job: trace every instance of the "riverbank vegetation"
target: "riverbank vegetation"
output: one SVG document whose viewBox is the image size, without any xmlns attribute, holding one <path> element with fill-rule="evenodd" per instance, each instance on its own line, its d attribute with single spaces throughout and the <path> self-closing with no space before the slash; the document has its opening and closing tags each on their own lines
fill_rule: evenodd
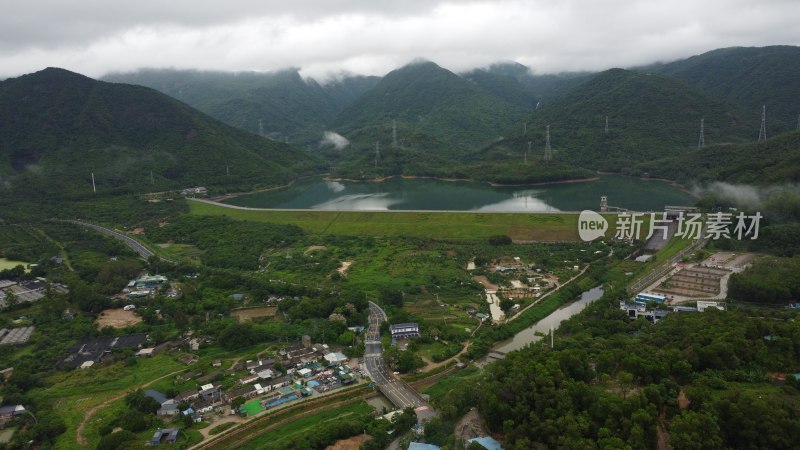
<svg viewBox="0 0 800 450">
<path fill-rule="evenodd" d="M 765 321 L 741 311 L 672 314 L 654 326 L 642 320 L 630 322 L 616 305 L 624 292 L 613 288 L 584 312 L 561 325 L 554 350 L 537 343 L 485 368 L 481 377 L 452 387 L 443 394 L 435 390 L 434 403 L 442 413 L 439 420 L 426 429 L 426 437 L 436 444 L 452 443 L 452 422 L 471 407 L 476 405 L 492 431 L 503 436 L 504 448 L 521 449 L 544 447 L 595 448 L 656 448 L 660 442 L 675 446 L 696 445 L 700 448 L 793 448 L 793 430 L 800 428 L 800 392 L 791 374 L 800 372 L 800 355 L 795 347 L 800 340 L 800 329 L 792 312 L 775 312 L 775 320 Z"/>
</svg>

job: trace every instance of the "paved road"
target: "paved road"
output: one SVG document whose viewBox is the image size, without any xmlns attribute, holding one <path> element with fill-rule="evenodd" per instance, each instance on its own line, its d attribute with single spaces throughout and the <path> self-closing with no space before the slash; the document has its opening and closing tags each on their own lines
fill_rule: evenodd
<svg viewBox="0 0 800 450">
<path fill-rule="evenodd" d="M 59 220 L 63 222 L 71 223 L 90 228 L 119 240 L 126 244 L 143 258 L 147 259 L 155 255 L 152 251 L 134 239 L 128 236 L 114 230 L 94 224 L 78 220 Z M 159 258 L 170 263 L 170 260 L 163 258 Z"/>
<path fill-rule="evenodd" d="M 406 383 L 396 378 L 391 370 L 385 364 L 382 357 L 382 345 L 380 341 L 380 324 L 387 320 L 385 312 L 375 303 L 369 302 L 370 313 L 369 318 L 369 325 L 366 336 L 364 363 L 366 370 L 376 385 L 387 398 L 398 408 L 427 406 L 424 398 Z"/>
</svg>

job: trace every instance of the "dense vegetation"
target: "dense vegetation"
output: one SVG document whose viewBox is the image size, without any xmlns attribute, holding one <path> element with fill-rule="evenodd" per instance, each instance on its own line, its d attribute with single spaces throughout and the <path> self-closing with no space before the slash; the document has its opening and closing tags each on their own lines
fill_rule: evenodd
<svg viewBox="0 0 800 450">
<path fill-rule="evenodd" d="M 643 162 L 633 168 L 630 172 L 637 175 L 645 175 L 675 179 L 682 182 L 702 182 L 715 180 L 751 184 L 762 184 L 788 182 L 797 183 L 800 179 L 800 132 L 791 132 L 771 138 L 764 142 L 750 142 L 746 143 L 710 145 L 706 147 L 690 151 L 680 155 Z"/>
<path fill-rule="evenodd" d="M 286 140 L 301 147 L 308 145 L 316 146 L 321 139 L 323 131 L 328 130 L 335 115 L 378 82 L 378 77 L 350 76 L 318 82 L 312 79 L 303 79 L 296 68 L 267 73 L 245 72 L 235 73 L 160 69 L 151 69 L 128 73 L 111 74 L 104 77 L 105 81 L 143 85 L 160 91 L 194 107 L 229 125 L 282 142 Z"/>
<path fill-rule="evenodd" d="M 482 377 L 458 385 L 438 400 L 443 419 L 425 430 L 439 445 L 447 442 L 447 425 L 471 406 L 476 404 L 492 430 L 503 435 L 505 449 L 551 448 L 656 448 L 659 442 L 668 442 L 675 448 L 794 448 L 794 432 L 800 425 L 800 394 L 792 381 L 785 389 L 770 386 L 767 371 L 794 373 L 800 371 L 800 327 L 781 313 L 780 320 L 766 321 L 750 317 L 748 312 L 708 312 L 701 314 L 674 314 L 655 325 L 642 321 L 628 322 L 616 306 L 620 291 L 612 291 L 585 312 L 560 327 L 554 351 L 538 345 L 511 354 L 505 359 L 487 367 Z M 678 401 L 682 392 L 689 402 Z"/>
<path fill-rule="evenodd" d="M 221 124 L 179 102 L 152 90 L 136 86 L 104 83 L 60 69 L 46 69 L 36 73 L 0 82 L 0 171 L 6 193 L 20 198 L 55 199 L 92 197 L 92 174 L 99 193 L 138 193 L 176 189 L 199 185 L 226 190 L 246 190 L 258 186 L 282 184 L 317 167 L 316 159 L 303 152 Z"/>
<path fill-rule="evenodd" d="M 767 133 L 770 138 L 795 129 L 798 111 L 793 101 L 800 87 L 791 76 L 796 65 L 797 47 L 777 47 L 720 49 L 680 61 L 630 70 L 614 69 L 600 73 L 534 74 L 526 67 L 515 63 L 504 63 L 458 75 L 429 62 L 416 62 L 393 71 L 381 78 L 348 76 L 322 84 L 301 78 L 295 68 L 270 74 L 232 74 L 178 71 L 146 71 L 108 76 L 110 80 L 138 83 L 159 89 L 235 126 L 260 134 L 259 120 L 266 135 L 315 148 L 328 160 L 333 175 L 359 179 L 398 175 L 409 175 L 475 179 L 514 184 L 546 182 L 586 177 L 577 168 L 628 171 L 633 164 L 641 163 L 631 173 L 687 180 L 692 175 L 713 179 L 718 171 L 725 177 L 748 181 L 761 172 L 755 168 L 767 166 L 769 180 L 794 180 L 797 166 L 790 155 L 752 162 L 752 158 L 742 157 L 714 168 L 704 164 L 729 150 L 743 154 L 736 145 L 751 142 L 757 137 L 762 104 L 768 107 Z M 557 163 L 537 169 L 520 164 L 529 142 L 532 146 L 531 162 L 542 159 L 546 125 L 550 125 L 551 142 Z M 335 130 L 350 141 L 344 148 L 320 144 L 322 130 Z M 697 157 L 700 118 L 705 120 L 705 140 L 710 157 Z M 392 123 L 397 125 L 397 145 L 393 145 Z M 376 163 L 376 142 L 382 154 Z M 605 118 L 609 119 L 609 131 L 605 132 Z"/>
<path fill-rule="evenodd" d="M 796 100 L 800 95 L 800 85 L 796 81 L 795 75 L 800 69 L 800 48 L 792 46 L 769 46 L 767 47 L 733 47 L 714 50 L 684 60 L 643 68 L 672 77 L 684 80 L 690 84 L 711 94 L 729 99 L 744 106 L 749 110 L 760 112 L 762 106 L 766 106 L 768 130 L 768 136 L 794 130 L 800 112 Z"/>
<path fill-rule="evenodd" d="M 729 297 L 734 300 L 782 305 L 800 300 L 800 257 L 793 258 L 765 258 L 756 261 L 752 268 L 741 274 L 733 274 L 730 279 L 729 290 Z"/>
</svg>

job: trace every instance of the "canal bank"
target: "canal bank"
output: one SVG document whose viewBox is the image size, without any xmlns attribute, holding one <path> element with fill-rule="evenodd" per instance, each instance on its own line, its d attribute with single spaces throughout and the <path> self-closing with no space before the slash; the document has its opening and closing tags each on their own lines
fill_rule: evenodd
<svg viewBox="0 0 800 450">
<path fill-rule="evenodd" d="M 480 367 L 503 358 L 510 352 L 522 349 L 527 345 L 537 342 L 549 335 L 551 329 L 556 330 L 562 322 L 569 319 L 583 311 L 586 307 L 603 296 L 604 290 L 602 286 L 597 286 L 583 292 L 573 300 L 560 306 L 550 314 L 518 332 L 508 339 L 496 342 L 485 355 L 476 360 L 475 364 Z"/>
</svg>

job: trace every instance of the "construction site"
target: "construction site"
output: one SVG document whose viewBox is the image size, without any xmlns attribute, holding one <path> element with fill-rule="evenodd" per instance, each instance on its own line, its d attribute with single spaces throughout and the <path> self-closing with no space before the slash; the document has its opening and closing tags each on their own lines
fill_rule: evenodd
<svg viewBox="0 0 800 450">
<path fill-rule="evenodd" d="M 726 252 L 719 252 L 710 256 L 700 263 L 696 264 L 676 264 L 674 269 L 666 276 L 656 282 L 648 290 L 665 296 L 671 304 L 685 301 L 700 299 L 725 299 L 727 295 L 727 285 L 730 274 L 746 270 L 755 255 L 749 253 L 741 254 Z"/>
</svg>

